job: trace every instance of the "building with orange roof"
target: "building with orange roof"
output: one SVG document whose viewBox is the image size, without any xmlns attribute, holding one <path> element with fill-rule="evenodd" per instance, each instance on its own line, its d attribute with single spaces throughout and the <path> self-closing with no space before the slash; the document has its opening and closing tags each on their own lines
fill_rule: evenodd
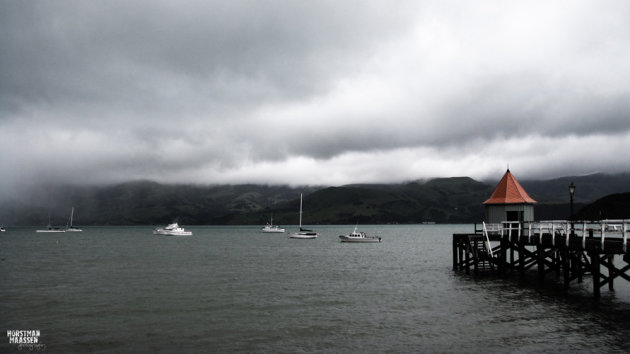
<svg viewBox="0 0 630 354">
<path fill-rule="evenodd" d="M 505 221 L 534 221 L 534 206 L 537 202 L 527 194 L 525 190 L 508 169 L 498 184 L 491 196 L 483 203 L 485 206 L 485 221 L 489 223 L 499 223 Z"/>
</svg>

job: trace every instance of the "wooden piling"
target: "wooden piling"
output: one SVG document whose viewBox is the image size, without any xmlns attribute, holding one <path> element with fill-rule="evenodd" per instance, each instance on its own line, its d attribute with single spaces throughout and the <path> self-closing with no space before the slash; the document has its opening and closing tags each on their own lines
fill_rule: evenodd
<svg viewBox="0 0 630 354">
<path fill-rule="evenodd" d="M 570 278 L 571 257 L 568 248 L 564 248 L 562 252 L 562 262 L 563 272 L 564 288 L 565 292 L 568 292 L 569 288 Z"/>
<path fill-rule="evenodd" d="M 600 299 L 600 266 L 599 253 L 595 251 L 591 251 L 590 254 L 592 271 L 593 281 L 593 295 L 595 299 Z"/>
<path fill-rule="evenodd" d="M 609 285 L 609 290 L 612 291 L 614 290 L 614 280 L 615 274 L 614 269 L 614 255 L 609 255 L 608 258 L 608 263 L 607 265 L 609 278 L 608 287 Z"/>
<path fill-rule="evenodd" d="M 538 244 L 539 245 L 536 245 L 537 252 L 537 256 L 538 276 L 540 281 L 543 282 L 544 280 L 545 271 L 544 264 L 544 259 L 545 255 L 544 248 L 542 245 Z"/>
<path fill-rule="evenodd" d="M 460 253 L 457 243 L 460 241 L 453 237 L 452 242 L 452 258 L 453 270 L 457 270 L 458 268 L 458 256 Z"/>
</svg>

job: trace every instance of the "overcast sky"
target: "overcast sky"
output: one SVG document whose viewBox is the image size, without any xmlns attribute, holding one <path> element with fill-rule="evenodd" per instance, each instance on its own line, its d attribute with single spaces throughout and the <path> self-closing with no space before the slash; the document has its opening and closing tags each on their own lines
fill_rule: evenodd
<svg viewBox="0 0 630 354">
<path fill-rule="evenodd" d="M 0 0 L 0 188 L 9 189 L 19 182 L 106 183 L 145 179 L 168 183 L 247 183 L 341 185 L 351 183 L 397 182 L 434 177 L 468 176 L 478 179 L 500 179 L 508 165 L 518 179 L 547 178 L 587 173 L 630 171 L 630 1 L 347 1 L 237 1 L 10 1 Z"/>
</svg>

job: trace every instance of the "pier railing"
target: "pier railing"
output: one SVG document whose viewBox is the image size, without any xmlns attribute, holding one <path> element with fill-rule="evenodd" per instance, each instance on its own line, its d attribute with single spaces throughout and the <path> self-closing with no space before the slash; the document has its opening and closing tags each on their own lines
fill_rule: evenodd
<svg viewBox="0 0 630 354">
<path fill-rule="evenodd" d="M 479 230 L 475 224 L 475 233 L 482 233 L 486 238 L 488 243 L 493 239 L 492 235 L 503 237 L 507 235 L 509 239 L 515 239 L 520 241 L 525 237 L 530 244 L 533 236 L 541 244 L 543 239 L 540 235 L 550 235 L 551 239 L 552 245 L 556 245 L 557 240 L 561 238 L 568 247 L 570 238 L 579 238 L 582 242 L 582 247 L 585 247 L 588 238 L 598 238 L 601 242 L 601 249 L 605 251 L 606 240 L 613 239 L 621 240 L 624 253 L 628 251 L 628 244 L 630 237 L 630 219 L 608 219 L 595 221 L 581 220 L 577 221 L 561 220 L 528 221 L 524 222 L 506 221 L 499 223 L 482 223 L 482 228 Z"/>
</svg>

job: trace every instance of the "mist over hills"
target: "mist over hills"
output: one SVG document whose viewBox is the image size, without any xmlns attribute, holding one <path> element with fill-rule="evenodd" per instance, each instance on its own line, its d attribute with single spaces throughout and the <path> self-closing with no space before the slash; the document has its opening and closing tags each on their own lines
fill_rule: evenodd
<svg viewBox="0 0 630 354">
<path fill-rule="evenodd" d="M 467 177 L 452 177 L 396 184 L 360 184 L 335 187 L 300 187 L 253 185 L 222 185 L 218 186 L 170 185 L 147 181 L 131 182 L 108 186 L 42 186 L 33 188 L 18 198 L 6 200 L 0 205 L 0 223 L 6 225 L 47 225 L 49 216 L 53 225 L 65 225 L 69 217 L 71 207 L 75 207 L 75 225 L 160 225 L 176 220 L 185 225 L 250 224 L 264 224 L 273 216 L 274 224 L 293 225 L 298 223 L 300 193 L 304 193 L 303 224 L 373 224 L 430 222 L 447 223 L 463 223 L 478 222 L 483 219 L 483 203 L 490 195 L 498 182 L 480 182 Z M 532 181 L 519 181 L 529 194 L 540 203 L 536 207 L 536 219 L 567 219 L 569 212 L 568 185 L 573 181 L 577 187 L 574 207 L 577 212 L 585 205 L 609 195 L 630 191 L 630 173 L 613 175 L 599 174 Z"/>
</svg>

